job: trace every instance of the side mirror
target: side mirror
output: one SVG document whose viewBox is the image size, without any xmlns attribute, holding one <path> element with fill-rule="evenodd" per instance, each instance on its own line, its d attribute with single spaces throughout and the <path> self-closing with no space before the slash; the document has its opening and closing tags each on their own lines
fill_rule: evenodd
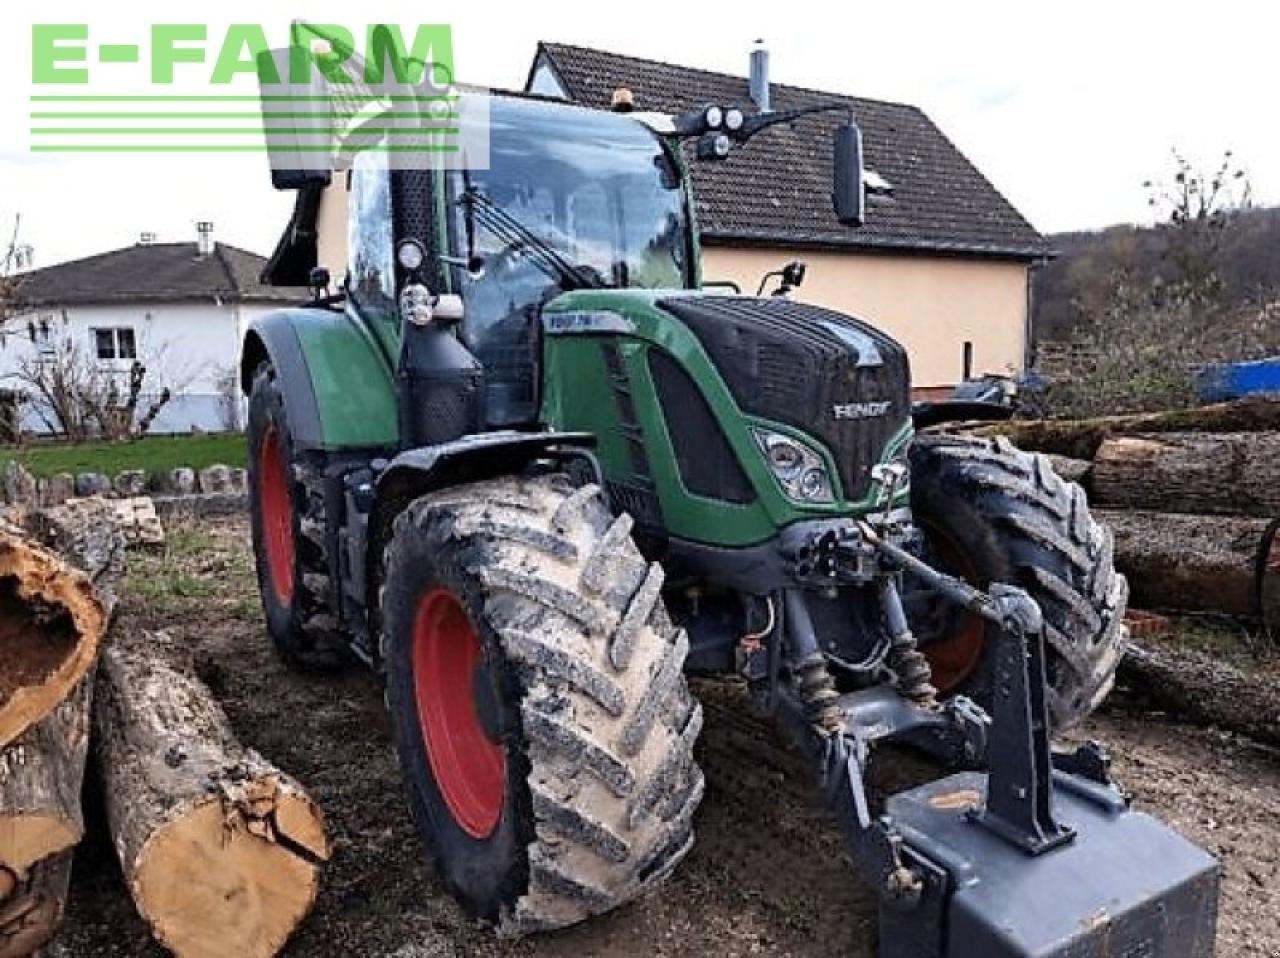
<svg viewBox="0 0 1280 958">
<path fill-rule="evenodd" d="M 303 169 L 279 169 L 272 167 L 271 172 L 271 179 L 273 188 L 281 191 L 302 189 L 313 186 L 322 188 L 329 185 L 331 178 L 331 172 L 327 171 Z M 279 151 L 283 152 L 286 148 L 281 146 Z"/>
<path fill-rule="evenodd" d="M 853 121 L 849 120 L 835 128 L 833 139 L 833 204 L 837 219 L 843 225 L 854 227 L 863 225 L 865 218 L 865 196 L 863 178 L 862 143 L 860 130 Z"/>
<path fill-rule="evenodd" d="M 780 269 L 767 272 L 761 279 L 756 295 L 762 296 L 769 279 L 776 277 L 780 278 L 780 284 L 771 295 L 776 296 L 786 296 L 795 288 L 800 286 L 804 279 L 807 267 L 803 261 L 796 260 L 787 263 Z"/>
</svg>

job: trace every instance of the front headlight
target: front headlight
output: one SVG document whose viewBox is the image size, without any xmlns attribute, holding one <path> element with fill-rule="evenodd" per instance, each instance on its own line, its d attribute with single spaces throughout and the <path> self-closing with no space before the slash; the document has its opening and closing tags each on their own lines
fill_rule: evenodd
<svg viewBox="0 0 1280 958">
<path fill-rule="evenodd" d="M 764 456 L 768 466 L 786 495 L 795 501 L 807 503 L 828 503 L 834 501 L 833 489 L 824 462 L 818 453 L 803 443 L 782 434 L 765 429 L 753 428 L 752 433 Z"/>
</svg>

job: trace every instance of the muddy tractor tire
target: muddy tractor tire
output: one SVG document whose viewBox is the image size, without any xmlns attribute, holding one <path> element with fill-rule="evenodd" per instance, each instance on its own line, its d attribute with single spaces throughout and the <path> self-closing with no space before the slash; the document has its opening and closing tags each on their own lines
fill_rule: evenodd
<svg viewBox="0 0 1280 958">
<path fill-rule="evenodd" d="M 1023 587 L 1038 602 L 1045 616 L 1049 713 L 1055 731 L 1075 726 L 1095 708 L 1109 691 L 1128 636 L 1123 620 L 1129 590 L 1123 576 L 1114 571 L 1111 532 L 1091 517 L 1083 489 L 1058 477 L 1045 457 L 1019 451 L 1005 439 L 923 434 L 915 439 L 910 451 L 913 516 L 924 533 L 926 559 L 982 588 L 999 581 Z M 990 705 L 998 630 L 974 613 L 956 610 L 935 599 L 922 603 L 918 594 L 907 606 L 940 691 L 966 694 L 986 707 Z"/>
<path fill-rule="evenodd" d="M 284 399 L 270 364 L 263 364 L 253 378 L 249 397 L 247 474 L 252 537 L 259 586 L 268 632 L 275 648 L 286 664 L 301 671 L 337 668 L 350 662 L 345 643 L 327 606 L 329 579 L 324 547 L 325 518 L 322 493 L 307 484 L 301 464 L 296 461 Z"/>
<path fill-rule="evenodd" d="M 562 475 L 480 482 L 422 496 L 397 517 L 384 557 L 381 652 L 387 669 L 387 698 L 411 808 L 439 875 L 470 914 L 510 935 L 568 926 L 627 901 L 665 878 L 693 844 L 692 818 L 705 784 L 691 751 L 702 724 L 701 708 L 688 692 L 683 670 L 688 637 L 672 625 L 661 599 L 662 570 L 644 561 L 630 539 L 631 519 L 611 516 L 595 486 L 576 487 Z"/>
</svg>

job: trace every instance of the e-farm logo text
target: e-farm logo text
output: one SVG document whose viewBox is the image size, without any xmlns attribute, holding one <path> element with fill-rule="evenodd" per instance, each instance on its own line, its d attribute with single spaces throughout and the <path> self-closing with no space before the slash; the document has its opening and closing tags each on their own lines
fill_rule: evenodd
<svg viewBox="0 0 1280 958">
<path fill-rule="evenodd" d="M 193 23 L 153 24 L 142 42 L 129 42 L 83 23 L 33 24 L 30 147 L 33 152 L 146 153 L 269 153 L 273 169 L 334 169 L 343 155 L 369 151 L 389 155 L 394 166 L 455 165 L 449 158 L 464 153 L 462 105 L 467 98 L 456 89 L 452 35 L 449 25 L 371 24 L 362 28 L 297 21 L 274 33 L 261 25 L 238 23 L 219 28 Z"/>
</svg>

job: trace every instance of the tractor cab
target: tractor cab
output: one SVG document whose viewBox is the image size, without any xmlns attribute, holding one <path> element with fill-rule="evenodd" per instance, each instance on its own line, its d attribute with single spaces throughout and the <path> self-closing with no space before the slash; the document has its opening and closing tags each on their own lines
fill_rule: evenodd
<svg viewBox="0 0 1280 958">
<path fill-rule="evenodd" d="M 452 331 L 484 367 L 483 427 L 527 427 L 536 423 L 542 309 L 563 292 L 584 289 L 692 289 L 698 285 L 698 249 L 680 147 L 631 117 L 513 95 L 497 95 L 489 103 L 488 163 L 481 169 L 392 170 L 387 150 L 371 149 L 356 154 L 347 168 L 301 187 L 294 216 L 266 271 L 271 283 L 302 285 L 307 268 L 322 264 L 331 276 L 341 276 L 350 307 L 372 322 L 393 354 L 401 348 L 399 309 L 404 287 L 422 287 L 427 296 L 457 295 L 463 304 L 463 318 Z"/>
</svg>

